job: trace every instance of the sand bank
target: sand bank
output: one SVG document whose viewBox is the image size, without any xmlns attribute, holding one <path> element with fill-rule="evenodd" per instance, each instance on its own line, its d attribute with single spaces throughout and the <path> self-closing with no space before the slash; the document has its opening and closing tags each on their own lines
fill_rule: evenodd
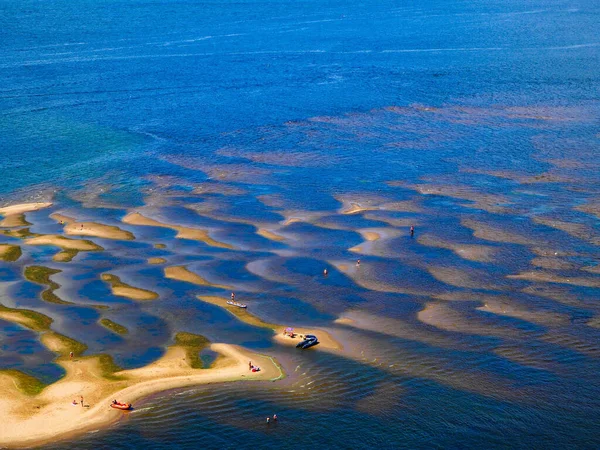
<svg viewBox="0 0 600 450">
<path fill-rule="evenodd" d="M 209 236 L 208 231 L 199 229 L 164 223 L 146 217 L 138 213 L 130 213 L 123 218 L 122 221 L 128 224 L 142 226 L 150 226 L 168 228 L 177 231 L 176 237 L 182 239 L 186 239 L 200 241 L 210 246 L 221 248 L 231 249 L 235 248 L 232 245 L 220 242 L 213 239 Z"/>
<path fill-rule="evenodd" d="M 198 285 L 203 286 L 207 286 L 229 290 L 233 289 L 229 286 L 224 285 L 214 284 L 206 280 L 199 275 L 191 271 L 184 266 L 171 266 L 164 269 L 166 278 L 174 279 L 187 282 Z"/>
<path fill-rule="evenodd" d="M 27 239 L 26 239 L 25 243 L 29 245 L 46 245 L 59 247 L 64 250 L 85 251 L 100 251 L 104 249 L 102 247 L 88 240 L 75 239 L 71 239 L 58 235 L 43 235 Z"/>
<path fill-rule="evenodd" d="M 482 262 L 489 262 L 493 261 L 493 256 L 496 251 L 494 247 L 472 244 L 464 244 L 447 241 L 432 235 L 425 234 L 418 237 L 417 241 L 422 245 L 431 247 L 442 248 L 450 250 L 460 257 L 468 260 Z"/>
<path fill-rule="evenodd" d="M 160 265 L 165 263 L 168 261 L 164 258 L 158 257 L 152 257 L 148 259 L 148 264 L 156 265 Z"/>
<path fill-rule="evenodd" d="M 293 327 L 297 336 L 294 339 L 283 335 L 283 332 L 287 326 L 269 323 L 266 322 L 244 309 L 226 304 L 227 299 L 215 296 L 197 296 L 198 299 L 225 309 L 242 321 L 250 325 L 262 328 L 267 328 L 273 330 L 274 334 L 273 340 L 284 345 L 295 346 L 300 340 L 299 335 L 314 334 L 318 336 L 320 344 L 311 348 L 321 348 L 333 350 L 342 350 L 342 345 L 335 340 L 327 331 L 318 328 L 298 327 Z"/>
<path fill-rule="evenodd" d="M 584 277 L 570 277 L 560 276 L 553 273 L 540 271 L 526 271 L 528 272 L 523 272 L 516 275 L 508 275 L 507 278 L 514 279 L 519 279 L 537 282 L 545 282 L 563 284 L 596 288 L 600 287 L 600 278 Z"/>
<path fill-rule="evenodd" d="M 64 231 L 66 235 L 81 236 L 88 236 L 106 239 L 121 240 L 132 240 L 136 238 L 132 233 L 124 230 L 116 226 L 112 226 L 93 222 L 78 222 L 73 218 L 59 214 L 52 214 L 50 217 L 64 224 Z"/>
<path fill-rule="evenodd" d="M 257 234 L 270 240 L 280 242 L 280 241 L 284 241 L 286 238 L 280 235 L 279 235 L 272 231 L 264 228 L 259 228 L 256 233 Z"/>
<path fill-rule="evenodd" d="M 0 208 L 0 215 L 5 217 L 0 223 L 0 227 L 17 227 L 31 225 L 25 219 L 24 214 L 27 212 L 36 211 L 40 209 L 48 207 L 52 205 L 52 203 L 45 203 L 40 202 L 36 203 L 26 203 L 8 206 L 6 207 Z"/>
<path fill-rule="evenodd" d="M 105 273 L 100 276 L 102 280 L 110 284 L 113 295 L 124 297 L 136 300 L 154 300 L 160 296 L 155 292 L 132 286 L 122 282 L 119 277 L 114 275 Z"/>
<path fill-rule="evenodd" d="M 12 376 L 0 373 L 0 445 L 14 447 L 30 446 L 65 438 L 107 425 L 119 419 L 124 413 L 109 407 L 113 399 L 133 403 L 153 393 L 176 388 L 213 383 L 243 380 L 273 380 L 283 376 L 280 367 L 270 358 L 227 344 L 211 344 L 210 349 L 220 355 L 214 367 L 207 369 L 194 369 L 187 363 L 185 349 L 177 346 L 169 348 L 161 359 L 143 368 L 115 372 L 110 380 L 105 377 L 100 356 L 73 359 L 60 359 L 59 363 L 66 371 L 65 377 L 44 389 L 39 395 L 29 396 L 19 390 Z M 262 368 L 259 372 L 248 371 L 248 360 Z M 80 406 L 82 395 L 85 407 Z M 77 405 L 71 405 L 73 400 L 77 401 Z"/>
</svg>

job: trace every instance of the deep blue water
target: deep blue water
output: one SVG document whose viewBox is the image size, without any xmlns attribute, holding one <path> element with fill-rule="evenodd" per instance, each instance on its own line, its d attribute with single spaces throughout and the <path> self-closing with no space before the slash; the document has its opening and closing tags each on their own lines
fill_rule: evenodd
<svg viewBox="0 0 600 450">
<path fill-rule="evenodd" d="M 211 2 L 7 1 L 0 3 L 0 157 L 2 203 L 51 198 L 54 210 L 134 231 L 136 242 L 96 240 L 106 251 L 80 254 L 70 263 L 53 263 L 54 248 L 23 246 L 24 256 L 15 263 L 0 263 L 3 305 L 35 309 L 54 318 L 58 331 L 86 342 L 92 352 L 109 352 L 122 367 L 140 366 L 159 358 L 177 330 L 201 333 L 213 341 L 240 344 L 278 357 L 290 375 L 285 381 L 264 385 L 230 384 L 155 395 L 113 427 L 77 439 L 77 448 L 282 448 L 600 448 L 599 275 L 599 179 L 600 5 L 593 1 L 389 1 Z M 347 354 L 299 353 L 271 344 L 269 332 L 240 323 L 218 307 L 195 301 L 195 294 L 223 294 L 224 289 L 199 287 L 163 278 L 161 267 L 146 265 L 146 259 L 159 256 L 184 265 L 216 284 L 231 285 L 261 318 L 271 321 L 332 327 L 347 344 Z M 53 381 L 62 373 L 31 331 L 0 321 L 0 363 Z M 138 210 L 161 221 L 209 229 L 213 238 L 237 247 L 230 251 L 176 238 L 174 230 L 120 224 L 125 212 Z M 60 297 L 77 305 L 51 305 L 39 300 L 40 286 L 21 280 L 21 267 L 35 263 L 59 268 Z M 108 271 L 161 294 L 157 302 L 139 303 L 113 296 L 98 276 Z M 46 210 L 27 215 L 35 233 L 61 232 Z M 112 334 L 95 322 L 105 316 L 135 330 L 126 339 Z M 474 245 L 491 256 L 470 258 L 452 245 Z M 255 233 L 264 228 L 286 238 L 280 243 Z M 281 423 L 266 428 L 263 417 L 277 412 Z M 510 278 L 533 271 L 555 279 Z M 384 233 L 381 240 L 365 242 L 365 231 Z M 333 324 L 339 316 L 354 318 L 356 326 Z M 476 309 L 490 303 L 501 305 L 496 312 Z M 344 215 L 355 202 L 367 210 Z M 407 235 L 410 224 L 418 228 L 414 240 Z M 2 243 L 19 241 L 2 235 Z"/>
</svg>

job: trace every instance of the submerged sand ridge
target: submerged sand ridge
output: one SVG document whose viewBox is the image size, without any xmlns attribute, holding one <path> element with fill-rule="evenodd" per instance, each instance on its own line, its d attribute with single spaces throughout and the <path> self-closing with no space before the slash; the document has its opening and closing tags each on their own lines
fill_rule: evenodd
<svg viewBox="0 0 600 450">
<path fill-rule="evenodd" d="M 124 223 L 141 226 L 150 226 L 168 228 L 177 231 L 176 238 L 195 240 L 203 242 L 208 245 L 219 248 L 231 249 L 235 248 L 232 245 L 217 241 L 210 237 L 208 231 L 199 229 L 164 223 L 144 216 L 138 213 L 130 213 L 122 219 Z"/>
</svg>

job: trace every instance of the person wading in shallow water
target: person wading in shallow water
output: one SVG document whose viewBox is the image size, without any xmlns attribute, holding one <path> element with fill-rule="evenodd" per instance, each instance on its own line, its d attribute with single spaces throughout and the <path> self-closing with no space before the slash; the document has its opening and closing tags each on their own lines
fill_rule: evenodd
<svg viewBox="0 0 600 450">
<path fill-rule="evenodd" d="M 411 226 L 410 229 L 410 233 L 411 239 L 414 235 L 414 226 Z"/>
<path fill-rule="evenodd" d="M 233 291 L 231 294 L 231 300 L 234 301 L 235 301 L 235 294 Z"/>
</svg>

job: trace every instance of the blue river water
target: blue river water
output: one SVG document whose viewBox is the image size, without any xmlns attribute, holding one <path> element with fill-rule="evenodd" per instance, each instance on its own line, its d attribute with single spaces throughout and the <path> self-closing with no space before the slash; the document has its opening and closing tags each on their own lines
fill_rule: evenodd
<svg viewBox="0 0 600 450">
<path fill-rule="evenodd" d="M 86 342 L 90 353 L 109 352 L 122 367 L 137 367 L 158 359 L 177 331 L 198 332 L 214 341 L 237 344 L 278 357 L 290 376 L 279 383 L 216 385 L 154 395 L 114 426 L 44 448 L 282 448 L 600 448 L 600 320 L 600 224 L 600 101 L 600 3 L 591 0 L 389 1 L 128 1 L 4 0 L 0 5 L 0 204 L 52 199 L 51 211 L 120 226 L 137 235 L 131 243 L 95 239 L 106 251 L 80 254 L 70 264 L 52 261 L 56 248 L 23 246 L 24 256 L 14 263 L 0 262 L 3 305 L 34 309 L 54 317 L 59 332 Z M 199 286 L 163 278 L 162 268 L 145 263 L 149 257 L 165 257 L 171 265 L 185 265 L 213 283 L 230 286 L 267 322 L 326 327 L 344 343 L 345 353 L 297 352 L 273 344 L 267 331 L 241 323 L 219 308 L 194 300 Z M 0 320 L 0 368 L 18 368 L 51 383 L 63 374 L 34 332 Z M 123 225 L 122 216 L 136 210 L 163 222 L 209 229 L 212 238 L 236 248 L 231 251 L 176 237 L 172 229 Z M 58 295 L 75 305 L 48 304 L 39 299 L 39 287 L 22 279 L 22 267 L 36 263 L 60 269 Z M 113 296 L 98 276 L 110 270 L 126 281 L 159 292 L 157 302 L 141 303 Z M 47 210 L 26 215 L 35 233 L 62 232 Z M 97 325 L 100 317 L 110 318 L 132 330 L 126 339 Z M 276 412 L 281 420 L 266 428 L 264 418 Z M 205 288 L 208 294 L 225 294 L 217 288 Z M 0 243 L 19 242 L 4 235 Z"/>
</svg>

